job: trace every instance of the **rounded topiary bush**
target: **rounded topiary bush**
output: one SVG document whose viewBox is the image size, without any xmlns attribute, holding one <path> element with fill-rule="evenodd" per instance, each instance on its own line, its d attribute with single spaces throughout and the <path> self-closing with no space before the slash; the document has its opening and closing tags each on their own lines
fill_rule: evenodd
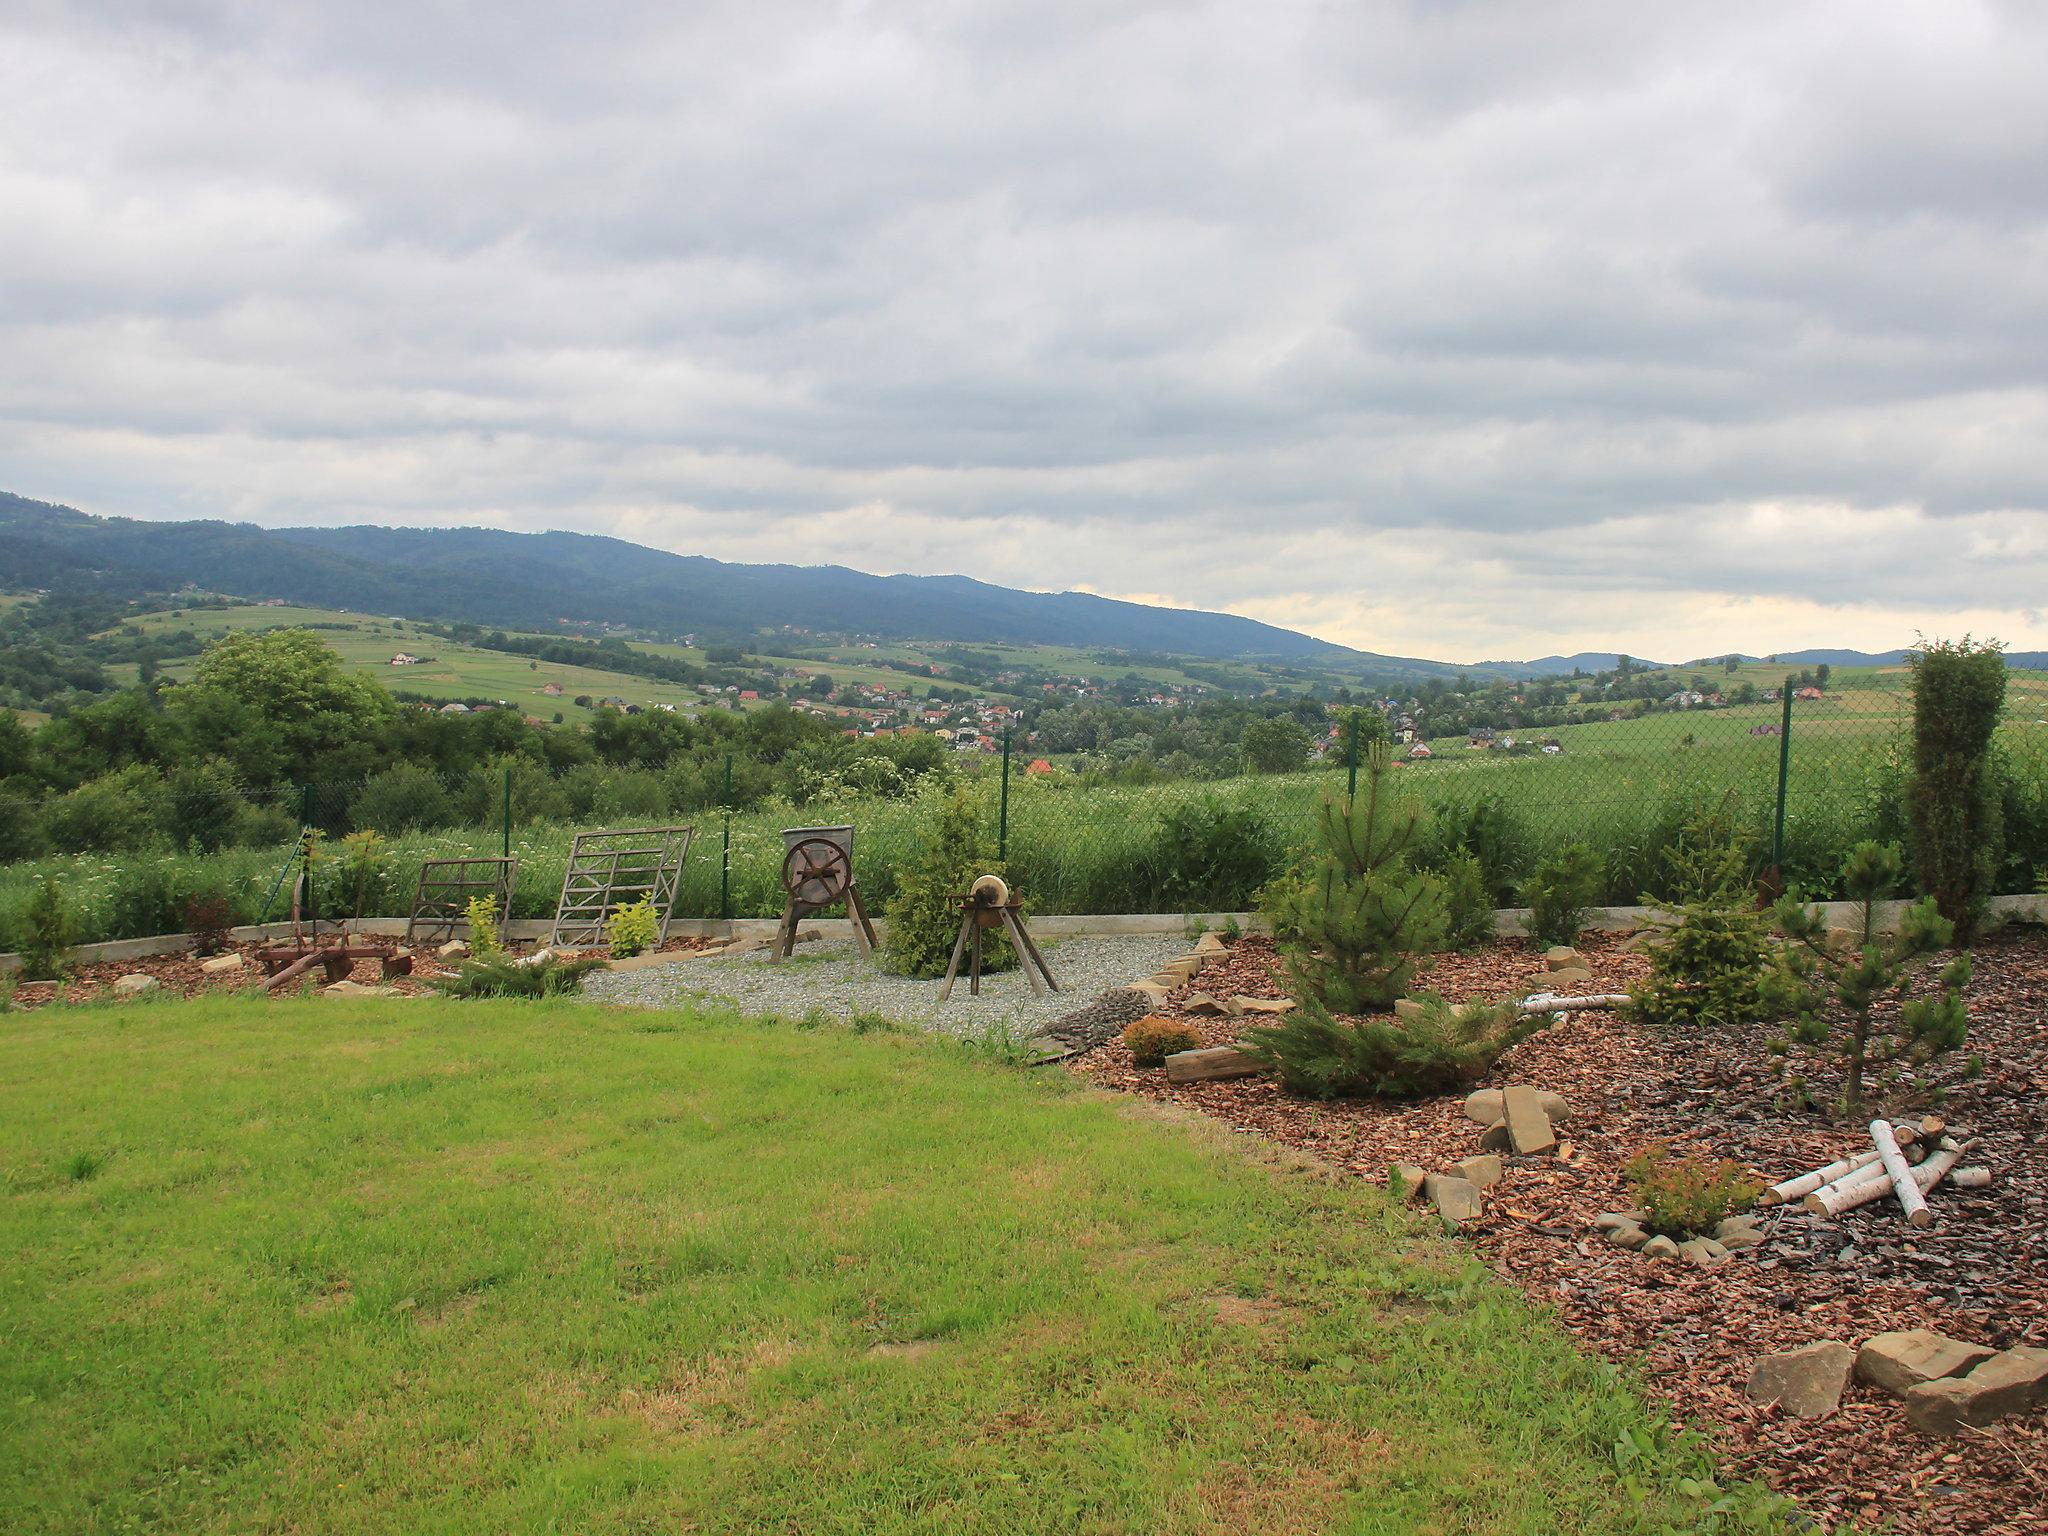
<svg viewBox="0 0 2048 1536">
<path fill-rule="evenodd" d="M 1199 1048 L 1202 1043 L 1201 1036 L 1193 1027 L 1182 1022 L 1157 1016 L 1147 1016 L 1130 1023 L 1122 1033 L 1122 1041 L 1131 1054 L 1135 1065 L 1146 1068 L 1161 1066 L 1168 1055 Z"/>
</svg>

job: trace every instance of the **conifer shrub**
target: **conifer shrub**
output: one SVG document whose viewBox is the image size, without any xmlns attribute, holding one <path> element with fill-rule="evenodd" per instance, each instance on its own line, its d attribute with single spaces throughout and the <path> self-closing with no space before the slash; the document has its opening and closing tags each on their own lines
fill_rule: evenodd
<svg viewBox="0 0 2048 1536">
<path fill-rule="evenodd" d="M 606 968 L 606 961 L 593 955 L 570 959 L 549 953 L 525 961 L 511 959 L 500 952 L 489 958 L 473 958 L 458 963 L 454 976 L 429 978 L 429 984 L 445 995 L 461 999 L 503 998 L 508 999 L 534 999 L 571 994 L 579 990 L 585 975 Z"/>
<path fill-rule="evenodd" d="M 1732 1027 L 1760 1021 L 1772 1011 L 1763 986 L 1776 949 L 1769 918 L 1757 909 L 1751 885 L 1755 861 L 1726 806 L 1690 820 L 1666 855 L 1669 887 L 1678 894 L 1674 920 L 1658 922 L 1663 938 L 1650 949 L 1651 977 L 1633 993 L 1632 1008 L 1648 1024 Z"/>
<path fill-rule="evenodd" d="M 74 960 L 73 949 L 76 938 L 76 922 L 64 890 L 55 877 L 46 875 L 36 886 L 22 914 L 22 937 L 19 950 L 20 973 L 25 980 L 52 980 L 60 978 Z"/>
<path fill-rule="evenodd" d="M 1122 1032 L 1122 1042 L 1131 1053 L 1134 1065 L 1145 1069 L 1161 1066 L 1168 1055 L 1199 1048 L 1203 1044 L 1199 1031 L 1183 1022 L 1157 1016 L 1148 1016 L 1132 1022 Z"/>
<path fill-rule="evenodd" d="M 892 974 L 925 978 L 943 976 L 959 931 L 961 909 L 958 899 L 981 874 L 1004 874 L 992 840 L 984 830 L 975 803 L 965 789 L 954 789 L 945 799 L 909 866 L 900 872 L 897 890 L 886 909 L 887 931 L 881 955 L 882 968 Z M 1006 970 L 1017 963 L 1013 948 L 1000 929 L 983 929 L 983 971 Z"/>
<path fill-rule="evenodd" d="M 1495 935 L 1495 909 L 1480 860 L 1471 852 L 1461 849 L 1447 856 L 1440 873 L 1444 894 L 1446 921 L 1446 941 L 1449 947 L 1461 950 L 1475 948 Z"/>
<path fill-rule="evenodd" d="M 1583 842 L 1572 842 L 1537 863 L 1523 882 L 1523 897 L 1530 910 L 1530 931 L 1541 944 L 1560 945 L 1573 943 L 1583 926 L 1587 910 L 1597 902 L 1604 887 L 1605 865 L 1598 851 Z"/>
<path fill-rule="evenodd" d="M 1375 743 L 1368 748 L 1358 799 L 1345 796 L 1325 798 L 1319 811 L 1317 849 L 1305 873 L 1269 886 L 1265 906 L 1297 1000 L 1337 1015 L 1387 1009 L 1404 991 L 1418 955 L 1438 951 L 1446 941 L 1447 919 L 1442 881 L 1410 866 L 1420 818 L 1417 808 L 1392 785 L 1387 744 Z"/>
<path fill-rule="evenodd" d="M 1648 1213 L 1642 1225 L 1652 1232 L 1680 1241 L 1696 1236 L 1711 1235 L 1720 1222 L 1754 1204 L 1763 1188 L 1743 1167 L 1733 1162 L 1676 1156 L 1666 1145 L 1656 1144 L 1639 1151 L 1623 1168 L 1623 1177 L 1629 1183 L 1636 1205 Z"/>
<path fill-rule="evenodd" d="M 1967 635 L 1959 641 L 1925 643 L 1912 657 L 1913 713 L 1913 758 L 1909 794 L 1915 862 L 1920 887 L 1963 943 L 1971 940 L 1997 880 L 2003 845 L 2000 779 L 1992 745 L 2003 709 L 2007 678 L 2004 654 L 1999 642 L 1974 643 Z"/>
<path fill-rule="evenodd" d="M 1485 1074 L 1509 1048 L 1541 1026 L 1542 1016 L 1520 1018 L 1513 1004 L 1470 1004 L 1454 1007 L 1436 994 L 1425 994 L 1414 1018 L 1375 1016 L 1339 1018 L 1311 999 L 1273 1025 L 1250 1028 L 1240 1039 L 1240 1050 L 1273 1069 L 1286 1089 L 1318 1098 L 1377 1096 L 1407 1099 L 1449 1092 Z"/>
</svg>

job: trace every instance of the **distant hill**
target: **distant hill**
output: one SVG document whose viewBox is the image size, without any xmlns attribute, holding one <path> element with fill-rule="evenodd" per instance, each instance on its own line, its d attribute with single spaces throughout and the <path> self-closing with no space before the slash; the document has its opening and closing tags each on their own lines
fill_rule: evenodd
<svg viewBox="0 0 2048 1536">
<path fill-rule="evenodd" d="M 174 591 L 188 585 L 227 595 L 549 632 L 563 619 L 734 639 L 783 626 L 886 637 L 1151 650 L 1201 658 L 1302 665 L 1391 680 L 1455 675 L 1460 669 L 1432 661 L 1374 655 L 1246 618 L 1210 612 L 1160 608 L 1080 593 L 1028 593 L 956 576 L 877 576 L 835 566 L 744 565 L 654 550 L 613 538 L 560 531 L 531 534 L 472 528 L 267 528 L 215 521 L 165 522 L 88 516 L 73 509 L 0 493 L 0 581 L 29 588 L 84 581 L 123 595 Z"/>
<path fill-rule="evenodd" d="M 1577 671 L 1597 673 L 1617 668 L 1622 652 L 1581 652 L 1570 655 L 1552 655 L 1525 662 L 1490 662 L 1482 664 L 1485 668 L 1507 671 L 1519 676 L 1544 677 L 1563 675 L 1568 676 Z M 1661 670 L 1671 665 L 1631 656 L 1631 664 L 1641 670 Z"/>
</svg>

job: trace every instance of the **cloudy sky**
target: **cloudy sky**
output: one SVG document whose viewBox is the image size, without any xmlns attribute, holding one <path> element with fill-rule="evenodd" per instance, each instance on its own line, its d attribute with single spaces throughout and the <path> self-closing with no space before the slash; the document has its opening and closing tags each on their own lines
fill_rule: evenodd
<svg viewBox="0 0 2048 1536">
<path fill-rule="evenodd" d="M 1467 660 L 1614 646 L 1655 657 L 1830 643 L 1880 647 L 1965 630 L 2048 647 L 2048 7 L 2028 3 L 1118 4 L 1111 0 L 843 4 L 214 0 L 0 3 L 0 488 L 113 514 L 581 528 L 718 557 L 944 573 L 1230 610 L 1368 648 Z"/>
</svg>

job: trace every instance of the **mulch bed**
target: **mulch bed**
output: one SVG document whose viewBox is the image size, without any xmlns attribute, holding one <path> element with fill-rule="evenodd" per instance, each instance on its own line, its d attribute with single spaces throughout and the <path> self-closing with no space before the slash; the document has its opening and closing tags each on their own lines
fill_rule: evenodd
<svg viewBox="0 0 2048 1536">
<path fill-rule="evenodd" d="M 62 999 L 78 1004 L 110 996 L 113 983 L 124 976 L 138 974 L 154 977 L 161 990 L 140 994 L 140 998 L 192 997 L 210 993 L 229 993 L 256 988 L 267 976 L 256 956 L 259 950 L 285 947 L 290 941 L 278 939 L 257 942 L 233 942 L 226 948 L 245 957 L 243 970 L 210 975 L 201 969 L 202 957 L 190 951 L 131 960 L 82 963 L 71 967 L 61 983 L 19 981 L 12 1007 L 25 1012 Z M 455 974 L 453 964 L 436 960 L 433 945 L 415 945 L 412 974 L 385 979 L 377 958 L 359 959 L 347 979 L 363 985 L 388 986 L 407 996 L 433 995 L 430 978 Z M 657 947 L 660 953 L 687 953 L 706 947 L 715 941 L 693 937 L 672 937 Z M 349 946 L 389 952 L 403 946 L 401 939 L 385 936 L 350 936 Z M 569 959 L 586 953 L 604 957 L 603 949 L 581 951 L 564 948 L 556 952 Z M 325 984 L 324 972 L 317 970 L 304 983 L 314 990 Z M 516 956 L 543 946 L 509 945 L 508 952 Z"/>
<path fill-rule="evenodd" d="M 1854 1382 L 1836 1414 L 1804 1422 L 1752 1404 L 1743 1387 L 1756 1356 L 1829 1338 L 1854 1345 L 1883 1330 L 1926 1327 L 1995 1347 L 2048 1342 L 2048 933 L 2008 928 L 1977 945 L 1968 1051 L 1937 1065 L 1916 1098 L 1883 1107 L 1901 1114 L 1936 1110 L 1980 1145 L 1966 1160 L 1994 1170 L 1990 1189 L 1933 1191 L 1934 1227 L 1912 1230 L 1889 1199 L 1830 1222 L 1784 1206 L 1768 1212 L 1769 1241 L 1710 1270 L 1641 1258 L 1607 1244 L 1591 1225 L 1598 1214 L 1632 1205 L 1620 1168 L 1648 1143 L 1741 1162 L 1772 1183 L 1867 1145 L 1866 1134 L 1788 1096 L 1769 1028 L 1683 1036 L 1602 1012 L 1573 1016 L 1522 1042 L 1480 1086 L 1526 1083 L 1564 1095 L 1571 1108 L 1557 1158 L 1507 1158 L 1503 1181 L 1486 1192 L 1486 1215 L 1465 1233 L 1493 1269 L 1551 1307 L 1564 1325 L 1609 1359 L 1636 1367 L 1681 1423 L 1706 1433 L 1733 1466 L 1796 1498 L 1823 1527 L 1854 1520 L 1928 1535 L 2048 1532 L 2048 1422 L 2039 1412 L 1949 1441 L 1910 1430 L 1898 1400 Z M 1072 1064 L 1097 1085 L 1177 1102 L 1379 1182 L 1395 1161 L 1439 1169 L 1476 1152 L 1480 1128 L 1462 1114 L 1462 1095 L 1417 1103 L 1301 1100 L 1264 1078 L 1170 1086 L 1162 1070 L 1138 1070 L 1115 1039 Z M 1506 940 L 1474 953 L 1438 957 L 1415 982 L 1457 1001 L 1525 994 L 1545 967 L 1534 945 Z M 1185 1018 L 1191 994 L 1284 996 L 1271 943 L 1248 937 L 1159 1011 L 1183 1017 L 1211 1044 L 1229 1043 L 1254 1019 Z M 1590 936 L 1579 946 L 1593 973 L 1583 992 L 1621 992 L 1648 973 L 1645 958 L 1612 936 Z M 1831 1063 L 1795 1048 L 1791 1060 L 1819 1105 L 1840 1094 Z"/>
</svg>

